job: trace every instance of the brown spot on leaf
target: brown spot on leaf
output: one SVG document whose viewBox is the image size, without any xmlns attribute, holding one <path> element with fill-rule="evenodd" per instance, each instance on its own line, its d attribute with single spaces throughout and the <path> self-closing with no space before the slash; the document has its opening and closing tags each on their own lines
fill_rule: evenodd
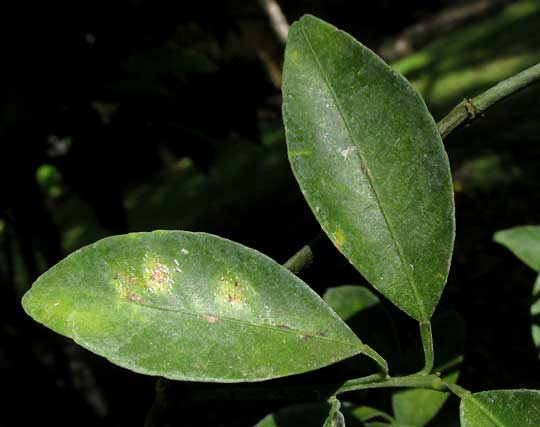
<svg viewBox="0 0 540 427">
<path fill-rule="evenodd" d="M 215 294 L 216 299 L 221 303 L 227 303 L 230 307 L 234 307 L 235 309 L 239 309 L 247 305 L 245 290 L 246 290 L 246 283 L 239 277 L 227 270 L 220 278 L 219 285 L 216 287 Z"/>
<path fill-rule="evenodd" d="M 203 315 L 202 318 L 204 320 L 209 323 L 215 323 L 219 321 L 219 318 L 214 316 L 207 315 Z"/>
<path fill-rule="evenodd" d="M 127 294 L 126 297 L 127 300 L 134 302 L 142 302 L 142 298 L 138 295 L 134 294 Z"/>
<path fill-rule="evenodd" d="M 236 294 L 228 294 L 227 297 L 229 303 L 232 304 L 236 304 L 240 302 L 240 295 Z"/>
<path fill-rule="evenodd" d="M 112 277 L 113 277 L 113 284 L 116 290 L 120 296 L 124 298 L 128 298 L 128 295 L 132 293 L 129 289 L 136 285 L 137 281 L 136 277 L 126 273 L 119 272 L 115 272 Z"/>
<path fill-rule="evenodd" d="M 293 329 L 289 326 L 285 324 L 278 324 L 275 326 L 281 329 L 288 330 L 289 330 Z"/>
</svg>

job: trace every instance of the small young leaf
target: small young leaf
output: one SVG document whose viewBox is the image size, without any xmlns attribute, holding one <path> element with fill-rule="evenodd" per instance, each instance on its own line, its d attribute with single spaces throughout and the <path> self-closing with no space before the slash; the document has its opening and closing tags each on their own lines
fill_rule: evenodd
<svg viewBox="0 0 540 427">
<path fill-rule="evenodd" d="M 331 404 L 331 408 L 329 414 L 324 423 L 322 427 L 346 427 L 345 418 L 343 414 L 340 409 L 341 407 L 341 403 L 335 396 L 329 399 L 329 403 Z"/>
<path fill-rule="evenodd" d="M 23 307 L 30 316 L 57 332 L 72 338 L 79 344 L 119 365 L 137 372 L 181 380 L 227 382 L 256 381 L 310 371 L 363 352 L 364 345 L 330 308 L 303 282 L 287 270 L 259 252 L 210 234 L 173 231 L 157 231 L 150 233 L 137 233 L 107 238 L 73 253 L 40 277 L 23 299 Z"/>
<path fill-rule="evenodd" d="M 519 226 L 516 227 L 496 232 L 493 237 L 495 242 L 499 243 L 507 248 L 522 261 L 534 270 L 538 272 L 540 271 L 540 226 Z"/>
<path fill-rule="evenodd" d="M 481 392 L 473 394 L 469 397 L 462 399 L 460 407 L 461 427 L 538 427 L 540 420 L 540 391 L 520 389 L 521 390 L 501 390 Z"/>
<path fill-rule="evenodd" d="M 324 300 L 344 321 L 351 320 L 360 313 L 380 306 L 380 300 L 375 294 L 365 287 L 350 285 L 341 285 L 343 286 L 328 288 L 323 297 Z"/>
<path fill-rule="evenodd" d="M 296 178 L 308 203 L 325 232 L 339 249 L 367 279 L 375 287 L 406 313 L 418 320 L 425 321 L 430 318 L 446 283 L 454 240 L 454 208 L 452 184 L 448 160 L 434 121 L 421 98 L 404 78 L 393 71 L 378 57 L 347 34 L 312 16 L 305 16 L 291 27 L 285 55 L 283 97 L 283 115 L 286 131 L 289 159 Z"/>
<path fill-rule="evenodd" d="M 532 333 L 533 341 L 539 355 L 540 357 L 540 274 L 536 280 L 533 290 L 532 299 L 531 309 Z"/>
<path fill-rule="evenodd" d="M 496 232 L 493 237 L 496 242 L 501 244 L 507 248 L 523 262 L 535 271 L 540 272 L 540 226 L 520 226 Z M 536 280 L 533 290 L 531 308 L 532 331 L 533 343 L 540 354 L 540 274 Z"/>
<path fill-rule="evenodd" d="M 255 425 L 255 427 L 296 427 L 300 425 L 307 427 L 321 427 L 331 407 L 327 402 L 321 402 L 319 403 L 310 403 L 294 405 L 286 407 L 266 416 Z"/>
<path fill-rule="evenodd" d="M 268 415 L 256 424 L 255 427 L 322 427 L 332 407 L 326 402 L 315 402 L 313 403 L 299 404 L 286 407 L 279 410 L 272 414 Z M 392 421 L 392 418 L 383 412 L 372 408 L 362 407 L 358 407 L 343 401 L 340 409 L 342 413 L 347 427 L 364 427 L 368 425 L 363 422 L 379 418 Z"/>
<path fill-rule="evenodd" d="M 360 420 L 366 424 L 371 421 L 376 422 L 380 422 L 375 420 L 383 420 L 389 424 L 387 425 L 395 425 L 395 419 L 385 412 L 375 408 L 367 406 L 358 406 L 351 411 L 354 417 Z"/>
</svg>

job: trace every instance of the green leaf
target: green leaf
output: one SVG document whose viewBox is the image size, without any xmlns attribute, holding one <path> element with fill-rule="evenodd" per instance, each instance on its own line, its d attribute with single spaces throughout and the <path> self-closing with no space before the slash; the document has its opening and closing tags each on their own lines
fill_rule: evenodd
<svg viewBox="0 0 540 427">
<path fill-rule="evenodd" d="M 540 272 L 540 226 L 519 226 L 512 228 L 499 231 L 494 234 L 494 241 L 503 245 L 527 265 L 535 271 Z M 536 280 L 533 291 L 531 307 L 532 335 L 534 344 L 540 355 L 540 274 Z"/>
<path fill-rule="evenodd" d="M 494 241 L 501 244 L 507 248 L 522 261 L 534 270 L 538 272 L 540 271 L 540 226 L 519 226 L 512 228 L 499 231 L 494 234 Z"/>
<path fill-rule="evenodd" d="M 435 352 L 435 371 L 440 372 L 444 381 L 452 384 L 456 383 L 459 377 L 459 371 L 463 358 L 465 336 L 463 319 L 457 313 L 450 311 L 438 311 L 434 318 L 432 323 Z M 424 426 L 434 418 L 449 397 L 449 393 L 445 393 L 431 390 L 419 389 L 407 389 L 392 393 L 392 405 L 396 421 L 402 424 L 420 427 Z M 406 354 L 406 358 L 413 361 L 412 365 L 421 366 L 423 361 L 423 353 L 415 351 L 414 354 Z M 419 341 L 411 348 L 420 349 L 421 345 Z"/>
<path fill-rule="evenodd" d="M 314 402 L 310 403 L 292 405 L 281 409 L 272 414 L 268 415 L 258 422 L 255 427 L 319 427 L 323 426 L 328 414 L 332 410 L 332 406 L 326 402 Z M 388 425 L 394 426 L 392 417 L 382 411 L 372 408 L 364 406 L 356 406 L 347 402 L 342 402 L 340 410 L 348 427 L 363 427 L 372 425 L 369 422 L 375 419 L 383 419 L 388 421 Z"/>
<path fill-rule="evenodd" d="M 382 419 L 388 422 L 388 425 L 395 425 L 395 420 L 388 414 L 378 409 L 367 406 L 360 406 L 353 409 L 352 412 L 353 416 L 365 423 L 378 419 Z"/>
<path fill-rule="evenodd" d="M 392 395 L 392 403 L 394 411 L 394 415 L 399 422 L 405 425 L 409 425 L 417 427 L 422 427 L 435 417 L 449 397 L 449 393 L 445 393 L 436 391 L 420 389 L 413 389 L 398 392 Z M 456 371 L 444 376 L 443 380 L 448 383 L 455 383 L 459 376 L 459 372 Z"/>
<path fill-rule="evenodd" d="M 281 409 L 272 414 L 268 415 L 258 422 L 254 427 L 294 427 L 301 425 L 308 427 L 318 427 L 322 426 L 330 408 L 330 405 L 326 403 L 312 403 L 295 405 Z"/>
<path fill-rule="evenodd" d="M 336 312 L 340 318 L 346 321 L 352 319 L 360 313 L 376 307 L 380 307 L 380 300 L 375 294 L 365 287 L 350 285 L 343 285 L 341 286 L 327 289 L 323 297 L 324 301 Z"/>
<path fill-rule="evenodd" d="M 257 381 L 310 371 L 360 353 L 366 347 L 329 307 L 303 282 L 287 270 L 261 253 L 238 244 L 209 234 L 174 231 L 158 231 L 150 233 L 137 233 L 107 238 L 73 253 L 41 276 L 22 300 L 24 308 L 29 315 L 58 333 L 72 338 L 79 344 L 119 365 L 137 372 L 181 380 L 227 382 Z"/>
<path fill-rule="evenodd" d="M 540 420 L 540 391 L 536 390 L 522 390 L 503 390 L 489 391 L 472 394 L 469 398 L 462 399 L 460 409 L 461 427 L 538 427 Z"/>
<path fill-rule="evenodd" d="M 362 331 L 362 341 L 373 348 L 387 360 L 390 366 L 397 366 L 402 359 L 394 324 L 387 311 L 381 303 L 380 299 L 370 290 L 362 286 L 344 285 L 327 289 L 323 297 L 324 301 L 344 320 L 353 331 Z M 368 374 L 362 370 L 356 376 Z M 363 368 L 355 364 L 356 371 Z"/>
<path fill-rule="evenodd" d="M 532 333 L 533 341 L 539 355 L 540 355 L 540 274 L 536 280 L 533 290 L 531 309 Z"/>
<path fill-rule="evenodd" d="M 345 418 L 343 414 L 340 410 L 341 406 L 341 403 L 335 396 L 329 399 L 329 403 L 331 404 L 331 408 L 329 414 L 324 423 L 322 427 L 346 427 L 346 423 Z"/>
<path fill-rule="evenodd" d="M 296 178 L 307 201 L 323 229 L 337 247 L 367 279 L 375 287 L 406 313 L 418 320 L 425 321 L 430 318 L 446 283 L 455 233 L 453 193 L 448 159 L 434 121 L 421 98 L 404 78 L 393 71 L 378 57 L 347 34 L 312 16 L 305 16 L 291 27 L 285 56 L 283 98 L 283 114 L 286 131 L 289 159 Z"/>
</svg>

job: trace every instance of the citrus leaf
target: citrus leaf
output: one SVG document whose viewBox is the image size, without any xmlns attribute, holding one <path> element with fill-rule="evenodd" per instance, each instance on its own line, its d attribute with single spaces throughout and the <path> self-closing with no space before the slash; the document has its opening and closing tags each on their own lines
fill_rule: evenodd
<svg viewBox="0 0 540 427">
<path fill-rule="evenodd" d="M 365 287 L 352 285 L 341 285 L 343 286 L 328 288 L 323 297 L 325 301 L 344 321 L 351 320 L 360 313 L 372 309 L 380 307 L 380 300 L 375 294 Z"/>
<path fill-rule="evenodd" d="M 532 327 L 532 336 L 534 345 L 540 357 L 540 274 L 536 280 L 533 290 L 532 299 L 531 310 L 530 308 Z"/>
<path fill-rule="evenodd" d="M 314 402 L 308 403 L 293 405 L 280 409 L 272 414 L 269 414 L 256 424 L 255 427 L 322 427 L 332 407 L 328 402 Z M 364 421 L 379 417 L 384 417 L 391 420 L 393 419 L 383 412 L 368 408 L 375 413 L 366 414 L 365 407 L 359 407 L 347 402 L 342 402 L 341 410 L 343 414 L 347 427 L 365 427 Z"/>
<path fill-rule="evenodd" d="M 519 226 L 499 231 L 495 233 L 493 237 L 494 241 L 503 245 L 528 266 L 534 270 L 540 273 L 540 226 Z M 536 280 L 533 290 L 531 308 L 532 332 L 533 342 L 540 355 L 540 274 Z"/>
<path fill-rule="evenodd" d="M 380 419 L 385 420 L 388 424 L 395 425 L 395 419 L 385 412 L 375 408 L 367 406 L 358 406 L 352 410 L 352 414 L 358 419 L 365 423 L 375 420 Z"/>
<path fill-rule="evenodd" d="M 41 276 L 23 298 L 23 306 L 28 314 L 54 331 L 72 338 L 79 344 L 119 365 L 137 372 L 181 380 L 227 382 L 256 381 L 310 371 L 362 352 L 366 347 L 326 304 L 303 282 L 287 270 L 259 252 L 209 234 L 174 231 L 157 231 L 150 233 L 135 233 L 103 239 L 72 254 Z"/>
<path fill-rule="evenodd" d="M 460 407 L 461 427 L 537 427 L 540 419 L 540 391 L 534 390 L 518 389 L 520 390 L 499 390 L 482 392 L 473 394 L 469 398 L 462 399 Z"/>
<path fill-rule="evenodd" d="M 540 271 L 540 226 L 520 226 L 496 232 L 493 237 L 495 242 L 499 243 L 508 249 L 529 267 L 538 272 Z"/>
<path fill-rule="evenodd" d="M 340 409 L 341 409 L 342 404 L 335 396 L 329 399 L 329 403 L 331 404 L 331 408 L 327 417 L 322 427 L 345 427 L 346 425 L 345 417 L 344 416 Z"/>
<path fill-rule="evenodd" d="M 452 184 L 448 160 L 434 121 L 421 98 L 404 78 L 392 70 L 378 57 L 347 34 L 312 16 L 305 16 L 291 27 L 285 55 L 283 96 L 283 114 L 286 131 L 289 159 L 296 178 L 307 201 L 323 229 L 335 245 L 366 278 L 369 282 L 401 309 L 417 320 L 426 321 L 430 318 L 446 283 L 453 245 L 455 224 Z"/>
</svg>

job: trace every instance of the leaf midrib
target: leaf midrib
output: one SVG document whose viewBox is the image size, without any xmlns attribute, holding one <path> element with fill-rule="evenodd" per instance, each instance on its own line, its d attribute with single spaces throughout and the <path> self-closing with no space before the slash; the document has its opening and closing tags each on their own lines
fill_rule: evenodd
<svg viewBox="0 0 540 427">
<path fill-rule="evenodd" d="M 365 176 L 373 194 L 379 209 L 384 219 L 386 225 L 399 257 L 403 269 L 407 277 L 409 286 L 417 303 L 420 316 L 420 321 L 428 321 L 423 304 L 410 272 L 406 266 L 404 259 L 403 251 L 395 236 L 381 203 L 380 198 L 376 190 L 373 181 L 367 172 Z M 319 70 L 323 78 L 346 129 L 350 140 L 357 149 L 355 151 L 361 163 L 367 167 L 367 163 L 364 159 L 361 148 L 353 136 L 351 128 L 331 83 L 323 68 L 315 51 L 303 26 L 299 27 L 307 44 L 317 64 Z"/>
<path fill-rule="evenodd" d="M 469 401 L 480 410 L 481 413 L 485 416 L 498 427 L 508 427 L 507 425 L 502 422 L 499 418 L 490 411 L 480 402 L 472 395 L 468 397 Z"/>
<path fill-rule="evenodd" d="M 200 319 L 205 316 L 214 317 L 218 319 L 218 321 L 223 321 L 245 325 L 252 327 L 271 330 L 277 332 L 299 336 L 307 336 L 311 339 L 316 339 L 321 341 L 325 341 L 357 348 L 363 353 L 366 345 L 357 337 L 356 338 L 360 345 L 354 345 L 350 342 L 346 342 L 318 335 L 313 335 L 313 333 L 296 329 L 289 329 L 281 328 L 267 324 L 260 324 L 215 313 L 199 313 L 174 307 L 161 306 L 135 301 L 123 301 L 128 304 L 132 304 L 156 310 L 172 312 L 178 313 Z"/>
</svg>

